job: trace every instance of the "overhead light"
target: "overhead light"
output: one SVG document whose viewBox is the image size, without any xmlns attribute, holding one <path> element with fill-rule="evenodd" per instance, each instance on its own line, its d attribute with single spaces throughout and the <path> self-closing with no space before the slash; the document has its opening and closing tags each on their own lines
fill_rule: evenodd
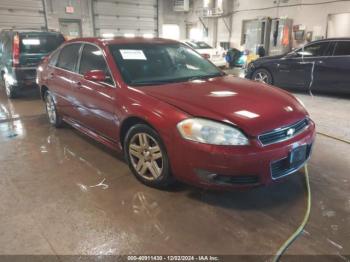
<svg viewBox="0 0 350 262">
<path fill-rule="evenodd" d="M 38 39 L 23 39 L 22 42 L 24 45 L 40 45 L 40 40 Z"/>
<path fill-rule="evenodd" d="M 102 36 L 104 38 L 113 38 L 114 36 L 114 34 L 112 33 L 103 33 Z"/>
<path fill-rule="evenodd" d="M 132 38 L 135 37 L 135 34 L 131 33 L 126 33 L 125 32 L 124 37 Z"/>
<path fill-rule="evenodd" d="M 155 36 L 151 33 L 146 33 L 142 35 L 144 36 L 142 37 L 147 38 L 152 38 Z"/>
</svg>

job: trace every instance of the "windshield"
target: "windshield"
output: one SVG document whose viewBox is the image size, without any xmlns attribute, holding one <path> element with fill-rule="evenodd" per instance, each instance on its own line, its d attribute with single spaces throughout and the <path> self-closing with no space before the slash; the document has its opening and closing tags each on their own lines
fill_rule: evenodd
<svg viewBox="0 0 350 262">
<path fill-rule="evenodd" d="M 59 34 L 55 35 L 40 35 L 24 34 L 20 36 L 20 47 L 21 53 L 35 54 L 40 53 L 40 54 L 44 53 L 44 54 L 52 52 L 54 50 L 64 42 L 64 40 L 63 36 Z"/>
<path fill-rule="evenodd" d="M 173 44 L 140 44 L 112 45 L 109 47 L 114 59 L 118 66 L 124 80 L 127 84 L 134 85 L 148 85 L 186 81 L 208 78 L 223 75 L 224 73 L 197 53 L 183 44 L 177 43 Z"/>
<path fill-rule="evenodd" d="M 212 49 L 212 47 L 207 44 L 206 43 L 201 41 L 200 42 L 196 42 L 190 41 L 185 43 L 189 44 L 188 45 L 195 49 Z"/>
</svg>

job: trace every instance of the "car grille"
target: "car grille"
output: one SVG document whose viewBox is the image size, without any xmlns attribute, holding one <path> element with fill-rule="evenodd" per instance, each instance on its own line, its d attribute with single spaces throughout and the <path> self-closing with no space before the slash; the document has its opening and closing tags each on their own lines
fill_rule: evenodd
<svg viewBox="0 0 350 262">
<path fill-rule="evenodd" d="M 291 125 L 281 128 L 279 128 L 273 131 L 265 133 L 259 136 L 258 138 L 262 145 L 267 145 L 287 140 L 302 132 L 309 124 L 309 120 L 308 119 L 304 119 L 302 120 L 297 122 Z M 292 135 L 288 133 L 292 128 L 294 131 Z"/>
<path fill-rule="evenodd" d="M 271 164 L 271 175 L 273 179 L 277 179 L 288 175 L 296 171 L 301 167 L 302 167 L 309 157 L 311 152 L 312 145 L 308 145 L 307 148 L 305 161 L 298 166 L 296 167 L 291 167 L 289 161 L 289 157 L 284 158 L 279 160 L 272 163 Z"/>
</svg>

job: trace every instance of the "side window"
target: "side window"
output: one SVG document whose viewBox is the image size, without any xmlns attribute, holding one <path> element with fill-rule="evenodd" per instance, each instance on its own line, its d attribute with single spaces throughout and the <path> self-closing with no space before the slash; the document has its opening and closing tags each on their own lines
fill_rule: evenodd
<svg viewBox="0 0 350 262">
<path fill-rule="evenodd" d="M 89 71 L 94 70 L 101 70 L 106 73 L 106 77 L 107 77 L 105 82 L 110 84 L 114 84 L 109 70 L 101 50 L 95 46 L 87 44 L 86 44 L 83 49 L 81 59 L 79 70 L 79 73 L 83 75 Z"/>
<path fill-rule="evenodd" d="M 81 46 L 80 44 L 71 44 L 66 46 L 62 49 L 58 58 L 57 65 L 57 67 L 70 71 L 74 72 L 75 70 L 79 55 L 79 50 Z"/>
<path fill-rule="evenodd" d="M 57 65 L 57 61 L 60 53 L 58 49 L 57 51 L 56 51 L 51 55 L 49 63 L 50 66 L 55 66 Z"/>
<path fill-rule="evenodd" d="M 299 55 L 306 56 L 323 56 L 329 44 L 328 42 L 322 42 L 320 43 L 312 44 L 305 47 L 303 48 L 305 49 L 300 49 L 298 52 Z"/>
<path fill-rule="evenodd" d="M 343 42 L 338 42 L 335 48 L 334 54 L 332 55 L 337 56 L 346 56 L 350 55 L 350 41 L 341 41 Z"/>
</svg>

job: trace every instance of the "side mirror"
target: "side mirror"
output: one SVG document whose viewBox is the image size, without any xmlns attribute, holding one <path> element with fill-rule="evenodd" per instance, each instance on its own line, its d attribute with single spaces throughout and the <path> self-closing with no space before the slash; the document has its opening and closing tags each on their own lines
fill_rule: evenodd
<svg viewBox="0 0 350 262">
<path fill-rule="evenodd" d="M 91 81 L 98 82 L 102 82 L 106 80 L 106 74 L 101 70 L 93 70 L 86 72 L 84 75 L 84 79 Z"/>
</svg>

